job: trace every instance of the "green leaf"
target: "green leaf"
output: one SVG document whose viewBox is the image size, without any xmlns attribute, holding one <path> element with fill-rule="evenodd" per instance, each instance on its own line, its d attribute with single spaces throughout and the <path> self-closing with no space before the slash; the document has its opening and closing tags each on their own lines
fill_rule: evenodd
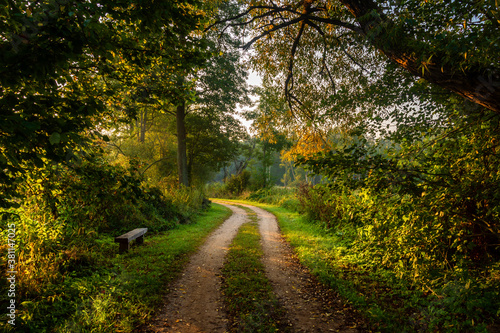
<svg viewBox="0 0 500 333">
<path fill-rule="evenodd" d="M 59 133 L 57 132 L 55 132 L 51 134 L 49 138 L 49 141 L 52 145 L 60 143 L 61 139 L 61 137 Z"/>
</svg>

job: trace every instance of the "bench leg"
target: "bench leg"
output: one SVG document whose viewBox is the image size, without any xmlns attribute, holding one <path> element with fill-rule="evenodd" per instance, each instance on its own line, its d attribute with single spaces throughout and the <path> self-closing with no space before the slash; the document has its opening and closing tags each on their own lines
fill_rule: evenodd
<svg viewBox="0 0 500 333">
<path fill-rule="evenodd" d="M 136 239 L 136 243 L 139 244 L 143 244 L 144 242 L 144 235 L 141 236 Z"/>
<path fill-rule="evenodd" d="M 119 251 L 120 253 L 127 252 L 129 249 L 129 242 L 120 242 Z"/>
</svg>

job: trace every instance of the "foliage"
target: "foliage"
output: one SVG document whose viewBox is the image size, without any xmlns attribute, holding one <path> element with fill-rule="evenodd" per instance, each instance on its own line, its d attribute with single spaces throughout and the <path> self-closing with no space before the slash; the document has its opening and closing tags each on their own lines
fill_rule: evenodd
<svg viewBox="0 0 500 333">
<path fill-rule="evenodd" d="M 128 169 L 110 166 L 101 158 L 95 158 L 71 169 L 55 164 L 51 170 L 43 169 L 33 170 L 34 178 L 24 184 L 25 197 L 27 198 L 19 208 L 0 211 L 2 224 L 1 229 L 2 240 L 1 247 L 6 250 L 8 224 L 16 224 L 17 266 L 18 274 L 16 280 L 17 285 L 16 298 L 26 302 L 26 306 L 31 306 L 33 298 L 41 297 L 47 301 L 55 301 L 61 298 L 60 311 L 64 312 L 66 299 L 61 294 L 64 290 L 60 284 L 64 281 L 69 282 L 69 277 L 77 279 L 94 274 L 93 270 L 100 271 L 100 236 L 105 235 L 117 236 L 138 227 L 147 227 L 151 233 L 155 233 L 176 228 L 181 218 L 181 214 L 171 201 L 165 198 L 158 188 L 145 188 L 135 166 Z M 55 294 L 50 294 L 51 290 L 60 290 Z M 4 272 L 8 265 L 2 265 Z M 25 320 L 30 321 L 29 316 Z"/>
<path fill-rule="evenodd" d="M 375 198 L 386 198 L 391 205 L 398 201 L 402 207 L 410 204 L 412 212 L 403 209 L 398 219 L 413 225 L 424 225 L 433 221 L 432 225 L 440 225 L 445 230 L 451 231 L 455 236 L 441 236 L 450 240 L 449 246 L 469 254 L 469 258 L 479 262 L 497 260 L 500 254 L 498 246 L 500 231 L 498 224 L 498 205 L 490 204 L 498 199 L 499 170 L 495 167 L 498 156 L 496 152 L 498 119 L 487 114 L 475 123 L 465 122 L 457 123 L 455 128 L 443 133 L 441 137 L 433 138 L 411 145 L 404 145 L 397 149 L 393 148 L 388 151 L 376 150 L 375 146 L 370 146 L 363 140 L 337 150 L 317 155 L 317 159 L 299 160 L 307 164 L 316 172 L 324 173 L 334 182 L 331 187 L 347 187 L 359 195 L 364 193 Z M 332 192 L 342 194 L 340 189 Z"/>
<path fill-rule="evenodd" d="M 163 188 L 163 192 L 168 199 L 171 200 L 174 206 L 178 208 L 181 216 L 181 222 L 185 223 L 189 223 L 193 221 L 199 213 L 210 208 L 210 201 L 206 199 L 205 195 L 203 191 L 197 188 L 191 187 L 189 188 L 185 187 L 177 188 L 172 186 Z"/>
<path fill-rule="evenodd" d="M 127 1 L 119 2 L 81 3 L 74 1 L 31 3 L 20 1 L 10 1 L 2 11 L 1 47 L 3 51 L 0 63 L 1 78 L 0 101 L 3 110 L 0 121 L 1 169 L 7 171 L 1 175 L 2 192 L 1 207 L 15 205 L 17 196 L 16 186 L 33 169 L 42 167 L 54 162 L 69 162 L 77 158 L 75 153 L 85 148 L 85 143 L 94 136 L 102 136 L 97 128 L 117 119 L 106 103 L 114 104 L 117 95 L 120 91 L 114 83 L 119 80 L 134 93 L 142 74 L 160 62 L 164 66 L 172 69 L 190 65 L 204 58 L 199 39 L 190 32 L 197 28 L 204 17 L 198 2 L 185 0 L 159 4 L 148 1 L 137 3 Z M 170 92 L 176 92 L 176 87 L 169 83 Z"/>
<path fill-rule="evenodd" d="M 93 230 L 97 232 L 114 232 L 118 233 L 139 224 L 150 228 L 154 231 L 160 231 L 172 228 L 180 218 L 176 207 L 162 195 L 158 188 L 147 188 L 142 186 L 142 178 L 139 173 L 136 164 L 132 163 L 128 170 L 122 167 L 109 165 L 101 156 L 92 160 L 83 162 L 78 167 L 68 168 L 55 166 L 50 172 L 43 171 L 34 181 L 26 186 L 27 191 L 26 195 L 33 201 L 25 203 L 24 211 L 36 220 L 38 216 L 46 216 L 75 230 L 84 229 L 88 231 Z"/>
<path fill-rule="evenodd" d="M 232 160 L 237 153 L 242 140 L 247 136 L 246 131 L 238 120 L 232 116 L 217 112 L 205 114 L 197 113 L 191 114 L 186 118 L 188 134 L 187 138 L 188 158 L 188 168 L 192 183 L 197 184 L 203 184 L 212 177 L 214 172 L 219 170 Z"/>
<path fill-rule="evenodd" d="M 250 179 L 251 175 L 249 171 L 245 170 L 238 175 L 232 175 L 227 181 L 224 186 L 225 190 L 226 191 L 233 195 L 238 195 L 242 194 L 245 189 L 247 189 L 250 183 Z"/>
<path fill-rule="evenodd" d="M 335 150 L 317 154 L 312 158 L 299 160 L 315 172 L 325 174 L 331 179 L 329 184 L 303 188 L 298 194 L 302 209 L 311 220 L 319 221 L 326 229 L 346 237 L 350 242 L 349 253 L 363 259 L 362 265 L 376 271 L 391 270 L 398 281 L 404 281 L 422 292 L 431 292 L 437 297 L 420 315 L 429 319 L 430 329 L 442 329 L 450 325 L 467 330 L 480 323 L 479 327 L 492 324 L 500 308 L 497 298 L 500 229 L 498 205 L 500 178 L 498 155 L 498 116 L 487 112 L 475 119 L 456 119 L 451 128 L 445 129 L 437 136 L 425 138 L 421 142 L 404 143 L 399 146 L 378 145 L 363 138 L 352 139 Z"/>
<path fill-rule="evenodd" d="M 237 104 L 245 105 L 249 103 L 247 95 L 248 91 L 245 80 L 247 73 L 241 62 L 241 56 L 237 49 L 239 43 L 231 33 L 221 33 L 214 29 L 202 30 L 201 25 L 196 33 L 203 44 L 202 48 L 206 57 L 197 62 L 188 57 L 179 60 L 182 70 L 166 65 L 161 58 L 146 69 L 136 68 L 133 77 L 135 90 L 131 92 L 129 87 L 118 80 L 114 82 L 117 88 L 118 103 L 113 103 L 118 113 L 125 109 L 135 118 L 135 126 L 117 126 L 111 142 L 116 149 L 124 144 L 133 148 L 126 152 L 122 150 L 129 157 L 137 153 L 142 155 L 143 162 L 155 167 L 149 170 L 149 174 L 154 174 L 157 182 L 176 173 L 184 186 L 199 186 L 209 179 L 211 173 L 218 170 L 232 158 L 240 140 L 246 136 L 246 132 L 234 115 Z M 233 10 L 230 3 L 224 1 L 216 4 L 211 2 L 203 3 L 207 21 L 220 12 Z M 172 90 L 170 85 L 175 85 L 178 92 Z M 171 141 L 177 142 L 176 147 L 171 147 Z M 177 170 L 172 162 L 176 160 Z M 140 154 L 145 150 L 150 154 Z M 137 143 L 132 139 L 137 136 Z M 172 161 L 172 154 L 177 155 Z"/>
<path fill-rule="evenodd" d="M 393 91 L 383 90 L 384 95 L 404 100 L 408 93 L 398 94 L 409 86 L 418 85 L 417 79 L 421 78 L 435 85 L 449 90 L 497 113 L 499 64 L 498 59 L 498 3 L 491 1 L 468 1 L 457 3 L 445 3 L 441 1 L 382 1 L 370 0 L 361 2 L 348 0 L 336 1 L 326 0 L 296 3 L 292 1 L 275 2 L 264 0 L 244 0 L 245 8 L 237 18 L 245 17 L 245 23 L 236 22 L 232 25 L 246 25 L 251 29 L 252 37 L 245 47 L 254 46 L 253 65 L 265 75 L 264 81 L 283 87 L 290 113 L 280 116 L 305 123 L 311 122 L 312 127 L 326 121 L 334 122 L 355 121 L 364 113 L 369 115 L 374 111 L 367 108 L 371 102 L 375 106 L 388 102 L 387 97 L 377 93 L 374 99 L 364 92 L 386 80 L 395 75 L 400 78 L 391 85 Z M 417 93 L 416 99 L 428 100 L 429 96 Z M 470 112 L 478 111 L 481 107 L 477 107 Z M 491 54 L 484 54 L 488 49 Z"/>
<path fill-rule="evenodd" d="M 259 189 L 258 191 L 252 192 L 246 197 L 243 199 L 254 201 L 254 202 L 265 203 L 276 205 L 289 209 L 293 211 L 298 209 L 299 203 L 296 195 L 297 191 L 296 188 L 290 188 L 280 187 L 274 186 L 274 187 L 263 189 Z"/>
</svg>

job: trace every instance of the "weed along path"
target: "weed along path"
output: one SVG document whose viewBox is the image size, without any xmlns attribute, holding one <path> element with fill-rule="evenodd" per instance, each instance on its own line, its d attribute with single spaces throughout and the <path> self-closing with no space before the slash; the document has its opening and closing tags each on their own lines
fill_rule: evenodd
<svg viewBox="0 0 500 333">
<path fill-rule="evenodd" d="M 168 332 L 173 333 L 182 332 L 204 332 L 208 333 L 227 332 L 231 330 L 228 326 L 228 319 L 224 313 L 221 286 L 222 281 L 221 272 L 228 249 L 240 226 L 250 220 L 244 209 L 225 202 L 216 201 L 232 210 L 233 215 L 220 226 L 192 258 L 179 280 L 171 287 L 171 291 L 166 297 L 166 304 L 143 332 Z M 251 205 L 237 204 L 253 210 L 257 214 L 263 254 L 262 260 L 267 278 L 270 282 L 281 307 L 285 309 L 286 317 L 281 320 L 287 324 L 286 332 L 334 332 L 353 333 L 362 331 L 354 327 L 358 320 L 354 319 L 351 311 L 345 311 L 345 307 L 334 293 L 318 284 L 298 261 L 290 247 L 281 235 L 275 216 L 260 208 Z"/>
</svg>

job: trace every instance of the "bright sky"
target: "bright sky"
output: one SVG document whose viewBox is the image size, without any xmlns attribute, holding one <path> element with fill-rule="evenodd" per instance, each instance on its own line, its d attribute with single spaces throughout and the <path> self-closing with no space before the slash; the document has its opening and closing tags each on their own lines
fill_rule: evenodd
<svg viewBox="0 0 500 333">
<path fill-rule="evenodd" d="M 247 84 L 253 86 L 260 86 L 262 82 L 262 80 L 258 74 L 252 71 L 249 71 L 249 76 L 247 80 Z M 242 124 L 249 130 L 252 122 L 244 119 L 239 116 L 236 116 L 237 120 L 238 118 Z M 251 101 L 256 101 L 256 97 L 252 96 L 249 97 L 253 100 Z M 239 106 L 237 109 L 238 113 L 242 110 Z"/>
<path fill-rule="evenodd" d="M 249 77 L 247 81 L 247 82 L 249 85 L 253 85 L 257 86 L 261 85 L 262 81 L 262 80 L 258 74 L 252 71 L 249 72 Z"/>
</svg>

